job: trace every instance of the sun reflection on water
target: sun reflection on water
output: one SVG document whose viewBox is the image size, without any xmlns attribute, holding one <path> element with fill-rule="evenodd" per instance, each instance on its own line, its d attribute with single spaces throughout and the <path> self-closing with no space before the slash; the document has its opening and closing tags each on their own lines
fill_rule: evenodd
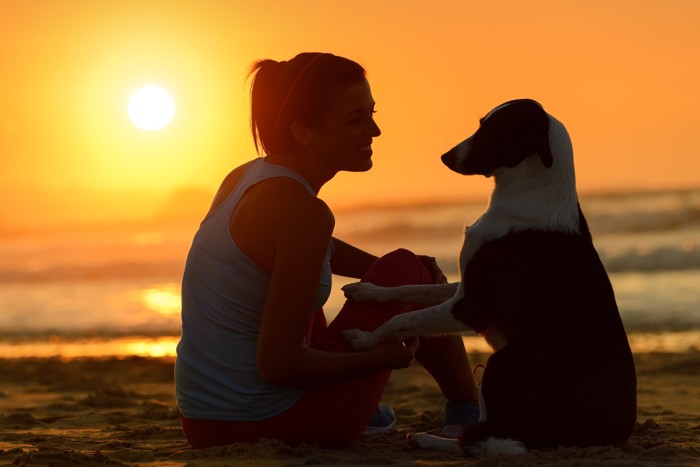
<svg viewBox="0 0 700 467">
<path fill-rule="evenodd" d="M 25 358 L 29 357 L 42 358 L 60 357 L 67 360 L 86 357 L 97 358 L 106 358 L 111 357 L 122 358 L 134 356 L 159 358 L 164 357 L 174 357 L 176 353 L 176 348 L 179 338 L 174 336 L 148 337 L 130 337 L 90 339 L 64 339 L 57 337 L 43 341 L 19 342 L 0 342 L 0 358 Z"/>
<path fill-rule="evenodd" d="M 124 345 L 124 349 L 127 355 L 133 355 L 149 357 L 172 357 L 176 355 L 177 338 L 171 338 L 167 339 L 159 338 L 158 339 L 129 342 Z"/>
<path fill-rule="evenodd" d="M 177 286 L 173 284 L 167 284 L 144 290 L 141 295 L 141 299 L 144 305 L 151 310 L 163 315 L 170 315 L 179 313 L 181 308 L 180 292 Z"/>
</svg>

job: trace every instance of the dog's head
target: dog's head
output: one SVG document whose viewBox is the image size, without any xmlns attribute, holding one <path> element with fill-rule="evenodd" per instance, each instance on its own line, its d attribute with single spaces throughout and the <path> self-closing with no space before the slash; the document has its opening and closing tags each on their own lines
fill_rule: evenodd
<svg viewBox="0 0 700 467">
<path fill-rule="evenodd" d="M 531 155 L 538 155 L 544 167 L 549 168 L 554 163 L 549 141 L 549 117 L 540 104 L 531 99 L 520 99 L 507 102 L 496 107 L 480 120 L 480 127 L 473 135 L 443 155 L 442 160 L 451 170 L 466 175 L 479 175 L 490 176 L 496 170 L 503 167 L 515 167 Z"/>
</svg>

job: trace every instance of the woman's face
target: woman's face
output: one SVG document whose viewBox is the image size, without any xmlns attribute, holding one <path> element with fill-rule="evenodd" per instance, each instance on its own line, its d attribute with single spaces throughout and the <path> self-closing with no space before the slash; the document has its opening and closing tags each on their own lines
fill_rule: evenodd
<svg viewBox="0 0 700 467">
<path fill-rule="evenodd" d="M 341 88 L 332 96 L 328 112 L 324 118 L 322 127 L 315 131 L 314 143 L 307 149 L 323 162 L 329 164 L 331 169 L 337 171 L 368 171 L 372 166 L 372 138 L 379 136 L 381 132 L 373 117 L 375 103 L 367 80 Z"/>
</svg>

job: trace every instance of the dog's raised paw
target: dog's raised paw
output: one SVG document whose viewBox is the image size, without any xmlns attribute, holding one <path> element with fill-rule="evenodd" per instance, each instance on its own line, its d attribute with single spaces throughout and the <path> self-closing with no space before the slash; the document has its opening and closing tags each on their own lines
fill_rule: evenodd
<svg viewBox="0 0 700 467">
<path fill-rule="evenodd" d="M 375 338 L 371 332 L 363 331 L 359 329 L 351 329 L 349 330 L 342 331 L 343 335 L 348 342 L 354 350 L 364 350 L 368 349 L 372 347 L 377 343 Z"/>
<path fill-rule="evenodd" d="M 368 282 L 354 282 L 346 285 L 342 287 L 345 297 L 356 302 L 367 302 L 382 303 L 386 301 L 382 290 L 384 287 L 377 286 Z"/>
</svg>

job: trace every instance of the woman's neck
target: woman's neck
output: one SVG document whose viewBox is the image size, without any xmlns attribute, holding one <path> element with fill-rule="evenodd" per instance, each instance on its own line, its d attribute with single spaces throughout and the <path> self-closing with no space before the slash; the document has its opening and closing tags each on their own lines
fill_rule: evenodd
<svg viewBox="0 0 700 467">
<path fill-rule="evenodd" d="M 304 158 L 291 154 L 274 154 L 265 156 L 265 160 L 269 163 L 282 166 L 292 170 L 307 180 L 308 183 L 317 195 L 321 189 L 335 174 L 325 174 L 321 168 L 305 162 Z"/>
</svg>

